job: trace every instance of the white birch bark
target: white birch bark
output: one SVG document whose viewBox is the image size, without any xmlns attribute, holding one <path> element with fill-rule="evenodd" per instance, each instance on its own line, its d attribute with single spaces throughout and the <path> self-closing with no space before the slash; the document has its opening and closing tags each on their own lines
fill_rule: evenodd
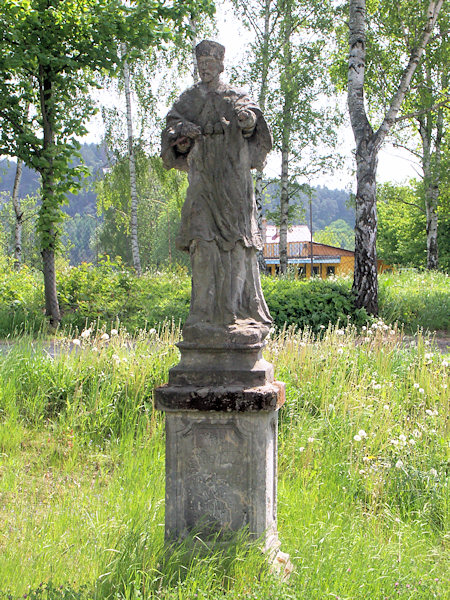
<svg viewBox="0 0 450 600">
<path fill-rule="evenodd" d="M 419 131 L 422 141 L 422 162 L 424 177 L 425 199 L 426 225 L 427 249 L 427 269 L 432 270 L 438 268 L 438 242 L 437 238 L 438 226 L 438 215 L 437 210 L 439 195 L 439 180 L 440 162 L 441 158 L 440 154 L 443 131 L 443 112 L 441 107 L 438 115 L 436 135 L 434 146 L 434 159 L 432 162 L 432 130 L 426 116 L 418 119 L 419 123 Z"/>
<path fill-rule="evenodd" d="M 23 215 L 19 195 L 19 188 L 22 174 L 23 162 L 20 158 L 17 162 L 15 178 L 13 187 L 12 200 L 15 214 L 14 245 L 14 253 L 15 269 L 20 270 L 22 263 L 22 237 Z"/>
<path fill-rule="evenodd" d="M 288 264 L 288 247 L 287 243 L 288 223 L 289 199 L 289 162 L 291 131 L 291 118 L 292 100 L 289 88 L 289 79 L 292 61 L 291 32 L 292 21 L 291 2 L 288 0 L 284 7 L 285 11 L 283 29 L 284 38 L 283 43 L 283 66 L 285 71 L 284 75 L 285 79 L 283 93 L 282 135 L 281 150 L 281 176 L 280 207 L 280 230 L 279 241 L 280 269 L 281 273 L 286 273 Z"/>
<path fill-rule="evenodd" d="M 132 112 L 130 88 L 130 74 L 127 60 L 125 59 L 123 65 L 124 87 L 125 91 L 126 105 L 127 131 L 130 180 L 131 211 L 130 222 L 131 245 L 133 262 L 134 267 L 139 277 L 142 273 L 139 251 L 138 234 L 138 217 L 137 213 L 138 203 L 138 199 L 136 181 L 136 172 L 134 148 L 133 138 L 132 117 Z M 127 49 L 125 44 L 121 44 L 122 57 L 126 55 Z"/>
<path fill-rule="evenodd" d="M 369 122 L 364 104 L 364 84 L 366 49 L 366 0 L 349 0 L 349 41 L 348 104 L 350 119 L 356 144 L 357 181 L 356 204 L 355 246 L 355 264 L 353 288 L 356 294 L 356 303 L 358 307 L 364 307 L 371 314 L 378 314 L 378 290 L 376 244 L 377 224 L 376 201 L 376 176 L 378 152 L 387 134 L 394 123 L 415 71 L 434 27 L 439 12 L 444 0 L 430 0 L 427 14 L 427 22 L 417 45 L 412 49 L 408 63 L 404 70 L 397 89 L 380 127 L 375 133 Z"/>
<path fill-rule="evenodd" d="M 271 6 L 272 0 L 265 0 L 264 7 L 264 28 L 261 43 L 261 81 L 260 90 L 258 98 L 258 103 L 263 113 L 265 112 L 267 91 L 267 83 L 269 68 L 269 42 Z M 263 195 L 263 170 L 257 170 L 255 178 L 255 197 L 257 208 L 258 229 L 262 235 L 262 217 Z M 265 262 L 262 250 L 258 252 L 258 262 L 260 270 L 265 270 Z"/>
</svg>

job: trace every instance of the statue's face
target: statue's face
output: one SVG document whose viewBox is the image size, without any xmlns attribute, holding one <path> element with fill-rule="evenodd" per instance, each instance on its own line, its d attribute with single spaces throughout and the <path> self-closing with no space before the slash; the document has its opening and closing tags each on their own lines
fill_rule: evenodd
<svg viewBox="0 0 450 600">
<path fill-rule="evenodd" d="M 200 56 L 197 62 L 199 74 L 200 78 L 203 83 L 210 83 L 219 77 L 220 74 L 223 70 L 223 63 L 215 58 L 208 56 Z"/>
</svg>

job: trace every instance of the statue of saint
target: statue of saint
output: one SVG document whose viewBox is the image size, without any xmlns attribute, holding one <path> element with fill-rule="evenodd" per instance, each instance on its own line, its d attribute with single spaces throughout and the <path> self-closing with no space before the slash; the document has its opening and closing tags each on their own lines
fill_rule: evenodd
<svg viewBox="0 0 450 600">
<path fill-rule="evenodd" d="M 204 344 L 253 344 L 262 342 L 272 321 L 261 288 L 256 252 L 262 245 L 257 223 L 256 207 L 251 169 L 263 167 L 266 156 L 272 147 L 271 133 L 258 106 L 243 92 L 221 81 L 225 48 L 216 42 L 204 40 L 196 48 L 197 65 L 201 81 L 185 91 L 176 101 L 166 118 L 166 127 L 162 134 L 162 156 L 165 167 L 188 171 L 189 185 L 181 215 L 181 226 L 176 242 L 178 248 L 190 253 L 192 272 L 192 292 L 190 313 L 183 329 L 184 341 Z"/>
</svg>

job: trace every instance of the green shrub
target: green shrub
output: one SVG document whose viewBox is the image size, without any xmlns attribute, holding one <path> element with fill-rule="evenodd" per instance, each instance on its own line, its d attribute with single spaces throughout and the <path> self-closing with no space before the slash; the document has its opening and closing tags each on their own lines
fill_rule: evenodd
<svg viewBox="0 0 450 600">
<path fill-rule="evenodd" d="M 344 324 L 349 320 L 358 327 L 363 325 L 369 320 L 366 311 L 355 307 L 353 297 L 347 280 L 323 280 L 319 279 L 305 280 L 264 277 L 262 282 L 265 297 L 275 324 L 279 329 L 286 325 L 295 325 L 301 329 L 308 328 L 317 333 L 322 327 L 327 327 L 329 323 L 335 324 L 339 323 Z"/>
<path fill-rule="evenodd" d="M 25 332 L 36 333 L 41 329 L 45 321 L 42 307 L 44 306 L 43 287 L 43 279 L 40 273 L 24 265 L 19 272 L 14 267 L 14 260 L 0 256 L 0 336 L 6 336 L 12 333 L 21 333 Z"/>
</svg>

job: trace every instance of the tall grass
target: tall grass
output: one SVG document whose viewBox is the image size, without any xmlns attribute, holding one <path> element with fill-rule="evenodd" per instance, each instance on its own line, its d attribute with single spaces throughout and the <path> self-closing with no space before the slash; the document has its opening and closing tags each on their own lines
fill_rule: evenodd
<svg viewBox="0 0 450 600">
<path fill-rule="evenodd" d="M 269 342 L 265 356 L 275 364 L 278 378 L 287 383 L 287 402 L 280 412 L 278 514 L 282 550 L 290 553 L 295 569 L 288 583 L 270 573 L 259 550 L 240 541 L 224 549 L 190 552 L 188 544 L 166 549 L 163 538 L 164 506 L 164 419 L 152 409 L 152 389 L 166 380 L 168 368 L 179 359 L 175 345 L 179 332 L 172 326 L 131 337 L 124 331 L 90 331 L 74 345 L 69 339 L 54 358 L 41 343 L 25 338 L 0 359 L 0 590 L 6 596 L 51 599 L 157 598 L 170 600 L 269 599 L 321 600 L 325 598 L 365 600 L 446 598 L 448 502 L 446 417 L 448 413 L 447 361 L 420 335 L 417 346 L 406 347 L 398 331 L 378 322 L 360 336 L 353 328 L 327 328 L 318 342 L 311 333 L 286 330 Z"/>
<path fill-rule="evenodd" d="M 380 302 L 380 313 L 386 322 L 392 322 L 397 321 L 406 325 L 407 330 L 411 333 L 415 333 L 418 328 L 431 331 L 438 330 L 450 330 L 450 278 L 448 274 L 435 271 L 421 271 L 414 269 L 404 269 L 398 272 L 383 274 L 379 279 Z"/>
</svg>

